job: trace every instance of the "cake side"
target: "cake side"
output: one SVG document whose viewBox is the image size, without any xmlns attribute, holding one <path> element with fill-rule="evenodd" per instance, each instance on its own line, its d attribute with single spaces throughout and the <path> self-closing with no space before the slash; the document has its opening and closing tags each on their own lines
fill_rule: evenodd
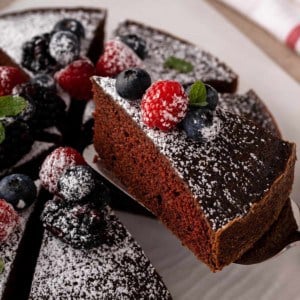
<svg viewBox="0 0 300 300">
<path fill-rule="evenodd" d="M 164 31 L 131 20 L 127 20 L 119 24 L 114 33 L 114 36 L 120 36 L 130 34 L 134 34 L 142 38 L 146 41 L 148 55 L 144 58 L 143 62 L 147 70 L 151 75 L 153 81 L 161 79 L 173 79 L 179 81 L 184 85 L 188 85 L 192 83 L 197 79 L 201 80 L 215 87 L 220 92 L 226 92 L 231 93 L 237 90 L 238 76 L 226 65 L 217 58 L 189 42 Z M 194 66 L 193 71 L 186 73 L 179 73 L 175 70 L 170 69 L 163 67 L 166 59 L 173 56 L 188 61 Z"/>
<path fill-rule="evenodd" d="M 34 276 L 29 299 L 64 299 L 68 298 L 81 299 L 171 299 L 171 296 L 157 273 L 142 250 L 137 244 L 129 233 L 112 212 L 107 212 L 106 219 L 108 226 L 105 230 L 105 236 L 101 245 L 95 248 L 82 250 L 73 248 L 53 236 L 47 231 L 44 234 L 42 245 Z"/>
<path fill-rule="evenodd" d="M 107 163 L 109 168 L 113 170 L 130 189 L 136 189 L 133 193 L 138 199 L 164 222 L 169 228 L 173 227 L 176 234 L 183 236 L 183 243 L 193 247 L 200 241 L 199 236 L 182 232 L 178 234 L 180 220 L 184 215 L 193 216 L 191 212 L 187 214 L 183 211 L 190 205 L 202 210 L 212 232 L 202 225 L 207 236 L 211 237 L 211 249 L 207 249 L 208 256 L 213 254 L 208 251 L 215 250 L 214 263 L 212 269 L 218 269 L 238 258 L 242 253 L 237 251 L 245 251 L 253 245 L 253 236 L 245 237 L 245 232 L 239 232 L 235 230 L 236 237 L 232 239 L 229 228 L 241 219 L 248 216 L 246 224 L 251 224 L 256 221 L 254 216 L 264 210 L 264 205 L 275 205 L 273 218 L 266 220 L 254 230 L 255 239 L 258 239 L 278 216 L 290 192 L 294 160 L 294 146 L 277 140 L 246 120 L 234 121 L 239 118 L 230 114 L 217 112 L 223 132 L 217 135 L 213 143 L 202 145 L 183 142 L 184 137 L 176 131 L 169 134 L 145 128 L 141 125 L 137 106 L 122 100 L 114 93 L 113 80 L 99 79 L 98 83 L 104 91 L 94 82 L 94 89 L 96 102 L 95 125 L 95 146 L 100 155 Z M 175 201 L 180 196 L 175 193 L 171 195 L 163 185 L 174 180 L 174 176 L 168 177 L 166 173 L 175 171 L 176 184 L 180 185 L 180 180 L 188 193 L 184 194 L 186 200 L 177 201 L 183 206 L 171 216 Z M 243 250 L 219 251 L 219 243 L 224 243 L 223 237 L 239 246 Z M 260 156 L 260 160 L 254 158 L 257 147 L 266 151 L 270 142 L 275 148 L 273 153 Z M 199 219 L 199 212 L 198 217 L 190 221 L 192 226 L 182 226 L 182 228 L 193 231 L 193 222 Z M 284 193 L 277 198 L 276 192 L 278 187 Z M 233 153 L 226 158 L 222 155 L 228 150 Z M 238 169 L 238 173 L 228 173 L 232 168 Z M 231 159 L 239 164 L 233 164 L 226 172 L 227 166 L 232 164 Z M 233 131 L 235 135 L 236 141 L 231 138 Z M 249 227 L 242 226 L 244 230 L 249 231 Z M 145 144 L 149 153 L 145 154 Z M 158 170 L 162 164 L 164 170 Z M 222 148 L 215 147 L 222 144 Z M 165 171 L 169 163 L 169 170 Z M 205 163 L 205 167 L 198 167 Z M 254 213 L 250 212 L 254 206 Z M 163 218 L 172 218 L 172 221 Z M 214 181 L 214 186 L 209 185 Z M 225 224 L 230 224 L 227 229 Z M 238 188 L 234 189 L 235 183 Z M 184 172 L 189 169 L 189 173 Z"/>
</svg>

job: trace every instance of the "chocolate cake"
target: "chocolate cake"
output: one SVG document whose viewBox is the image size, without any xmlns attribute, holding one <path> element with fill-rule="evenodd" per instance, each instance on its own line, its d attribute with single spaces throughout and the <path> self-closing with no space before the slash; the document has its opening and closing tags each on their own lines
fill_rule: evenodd
<svg viewBox="0 0 300 300">
<path fill-rule="evenodd" d="M 19 65 L 21 65 L 22 47 L 25 42 L 37 35 L 52 31 L 54 24 L 65 18 L 73 18 L 80 21 L 83 25 L 85 29 L 85 36 L 81 42 L 81 55 L 90 57 L 93 62 L 97 59 L 102 51 L 102 48 L 104 36 L 104 30 L 106 15 L 106 11 L 102 9 L 94 9 L 78 7 L 72 8 L 48 8 L 32 9 L 0 15 L 0 36 L 1 34 L 0 48 Z"/>
<path fill-rule="evenodd" d="M 147 54 L 143 61 L 144 66 L 151 76 L 153 81 L 160 79 L 176 79 L 184 85 L 188 85 L 192 83 L 197 79 L 214 86 L 220 92 L 226 92 L 231 93 L 236 91 L 238 80 L 238 76 L 226 65 L 217 58 L 209 53 L 190 43 L 163 31 L 128 19 L 120 24 L 115 31 L 114 36 L 118 37 L 130 34 L 137 35 L 146 41 Z M 177 57 L 186 61 L 193 65 L 193 70 L 186 73 L 178 73 L 176 70 L 167 68 L 163 65 L 169 57 Z"/>
<path fill-rule="evenodd" d="M 147 128 L 141 121 L 139 102 L 128 101 L 120 97 L 116 92 L 114 79 L 94 77 L 94 99 L 96 104 L 94 144 L 97 152 L 108 168 L 114 172 L 133 195 L 181 239 L 182 243 L 188 247 L 214 271 L 222 269 L 226 265 L 236 260 L 254 244 L 268 229 L 277 218 L 291 191 L 295 158 L 295 145 L 279 140 L 248 120 L 221 109 L 217 109 L 213 128 L 206 133 L 207 142 L 201 143 L 190 141 L 182 130 L 177 129 L 167 132 Z"/>
<path fill-rule="evenodd" d="M 107 222 L 109 226 L 106 230 L 106 236 L 100 246 L 87 250 L 74 249 L 69 245 L 64 243 L 50 234 L 49 232 L 45 232 L 39 257 L 37 263 L 29 299 L 62 299 L 66 298 L 83 299 L 171 299 L 171 296 L 157 273 L 140 247 L 123 225 L 112 212 L 107 212 Z"/>
</svg>

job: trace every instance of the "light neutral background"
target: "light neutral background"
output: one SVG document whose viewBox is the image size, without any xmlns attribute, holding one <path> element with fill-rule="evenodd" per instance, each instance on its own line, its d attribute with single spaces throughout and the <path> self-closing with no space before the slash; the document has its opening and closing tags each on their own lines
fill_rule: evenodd
<svg viewBox="0 0 300 300">
<path fill-rule="evenodd" d="M 240 76 L 240 82 L 239 91 L 243 92 L 250 88 L 254 89 L 264 100 L 277 119 L 285 138 L 296 142 L 300 146 L 300 90 L 299 83 L 294 80 L 212 7 L 206 2 L 198 0 L 163 0 L 159 1 L 143 0 L 129 0 L 125 1 L 109 0 L 92 0 L 52 1 L 24 0 L 16 1 L 0 0 L 0 9 L 6 11 L 28 7 L 61 5 L 65 6 L 84 5 L 107 7 L 109 11 L 107 28 L 109 33 L 121 19 L 132 18 L 167 30 L 193 42 L 215 54 L 230 65 Z M 296 299 L 300 299 L 300 249 L 293 249 L 279 258 L 254 266 L 246 266 L 232 265 L 221 272 L 216 274 L 210 273 L 206 267 L 200 263 L 165 229 L 157 221 L 122 213 L 117 213 L 144 249 L 164 279 L 175 299 Z M 295 200 L 300 199 L 300 169 L 297 165 L 295 184 L 293 194 Z"/>
</svg>

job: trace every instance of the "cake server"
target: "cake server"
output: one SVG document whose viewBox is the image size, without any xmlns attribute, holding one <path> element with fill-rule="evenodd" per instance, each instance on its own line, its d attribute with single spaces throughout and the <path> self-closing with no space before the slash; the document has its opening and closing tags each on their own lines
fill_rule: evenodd
<svg viewBox="0 0 300 300">
<path fill-rule="evenodd" d="M 103 177 L 121 191 L 128 196 L 135 200 L 134 196 L 131 195 L 126 188 L 116 177 L 113 173 L 107 170 L 99 158 L 96 152 L 93 144 L 86 147 L 83 152 L 83 156 L 88 165 L 89 165 Z M 251 263 L 242 263 L 236 262 L 242 264 L 255 264 L 260 263 L 267 260 L 272 259 L 277 257 L 294 247 L 300 246 L 300 207 L 295 201 L 291 200 L 292 208 L 293 215 L 298 226 L 298 230 L 291 235 L 292 236 L 287 237 L 286 242 L 281 249 L 277 249 L 269 252 L 271 253 L 262 257 L 257 257 L 257 259 L 251 259 Z"/>
</svg>

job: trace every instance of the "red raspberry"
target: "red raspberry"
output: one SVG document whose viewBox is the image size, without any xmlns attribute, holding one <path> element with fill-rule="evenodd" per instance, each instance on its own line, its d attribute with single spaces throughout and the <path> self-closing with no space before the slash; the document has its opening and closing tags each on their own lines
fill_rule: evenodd
<svg viewBox="0 0 300 300">
<path fill-rule="evenodd" d="M 142 117 L 144 123 L 151 128 L 158 128 L 164 131 L 168 131 L 177 125 L 185 116 L 187 111 L 188 105 L 188 98 L 181 84 L 175 81 L 166 80 L 164 81 L 158 81 L 152 84 L 146 91 L 142 99 L 141 105 Z"/>
<path fill-rule="evenodd" d="M 104 76 L 113 77 L 117 75 L 126 69 L 136 67 L 142 67 L 142 63 L 141 59 L 137 56 L 135 52 L 125 44 L 118 40 L 112 40 L 105 43 L 104 49 L 104 53 L 100 57 L 96 65 L 96 74 L 100 76 Z"/>
<path fill-rule="evenodd" d="M 92 98 L 92 84 L 90 78 L 91 76 L 95 75 L 95 69 L 93 63 L 86 59 L 80 59 L 73 62 L 55 74 L 55 78 L 59 85 L 74 98 L 80 100 L 88 100 Z"/>
<path fill-rule="evenodd" d="M 5 241 L 14 230 L 18 224 L 19 220 L 19 217 L 17 213 L 14 209 L 12 205 L 7 202 L 3 199 L 0 199 L 0 240 L 1 242 Z"/>
<path fill-rule="evenodd" d="M 12 93 L 12 89 L 17 85 L 26 82 L 28 78 L 26 76 L 19 68 L 8 66 L 0 66 L 0 96 L 9 95 Z"/>
<path fill-rule="evenodd" d="M 69 167 L 77 165 L 86 165 L 84 159 L 81 154 L 74 149 L 69 147 L 59 147 L 47 156 L 42 165 L 39 175 L 41 181 L 44 188 L 50 192 L 55 193 L 57 189 L 57 183 L 59 179 L 66 169 Z"/>
</svg>

